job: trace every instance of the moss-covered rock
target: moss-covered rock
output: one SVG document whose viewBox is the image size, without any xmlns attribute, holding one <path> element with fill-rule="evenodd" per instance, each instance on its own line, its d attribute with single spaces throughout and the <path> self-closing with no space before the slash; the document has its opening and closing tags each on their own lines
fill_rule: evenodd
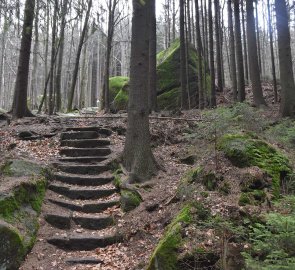
<svg viewBox="0 0 295 270">
<path fill-rule="evenodd" d="M 115 97 L 113 102 L 112 106 L 115 111 L 124 110 L 126 110 L 128 106 L 128 91 L 129 85 L 127 84 L 125 84 L 118 93 Z"/>
<path fill-rule="evenodd" d="M 37 175 L 41 174 L 43 170 L 43 166 L 39 164 L 34 163 L 28 160 L 18 159 L 13 159 L 5 162 L 5 163 L 0 169 L 0 173 L 4 174 L 5 176 L 9 176 L 20 177 Z"/>
<path fill-rule="evenodd" d="M 183 238 L 182 235 L 182 231 L 183 225 L 190 223 L 192 219 L 191 214 L 191 205 L 187 205 L 178 214 L 167 228 L 165 233 L 162 239 L 161 239 L 151 257 L 147 270 L 177 270 L 178 255 L 177 250 L 181 247 Z"/>
<path fill-rule="evenodd" d="M 181 95 L 180 89 L 181 85 L 180 78 L 180 43 L 178 39 L 170 45 L 172 46 L 157 54 L 157 84 L 158 108 L 162 110 L 172 110 L 180 107 Z M 114 77 L 110 79 L 110 99 L 113 104 L 113 109 L 117 111 L 127 109 L 128 99 L 128 78 L 124 77 Z M 191 99 L 191 106 L 194 107 L 197 99 L 196 94 L 197 90 L 198 56 L 197 52 L 193 45 L 189 45 L 188 52 L 188 79 L 189 83 L 188 86 Z M 206 74 L 206 85 L 210 85 L 210 75 Z"/>
<path fill-rule="evenodd" d="M 23 242 L 23 240 L 18 230 L 9 224 L 5 222 L 0 220 L 0 269 L 14 270 L 18 268 L 25 254 L 25 248 Z"/>
<path fill-rule="evenodd" d="M 30 251 L 34 244 L 39 226 L 38 217 L 40 213 L 42 204 L 45 194 L 47 181 L 45 176 L 46 172 L 40 165 L 21 160 L 6 161 L 6 165 L 2 167 L 2 174 L 4 174 L 0 187 L 0 222 L 8 223 L 11 229 L 19 235 L 19 239 L 15 235 L 15 239 L 22 240 L 13 243 L 17 243 L 17 247 L 15 247 L 15 253 L 13 258 L 18 265 L 26 253 Z M 8 256 L 9 252 L 9 246 L 6 246 L 7 249 L 0 249 L 5 254 L 6 260 L 10 260 Z M 0 269 L 7 269 L 5 268 L 1 268 L 2 261 L 0 261 Z M 17 267 L 7 268 L 8 269 L 17 269 Z M 2 243 L 0 234 L 0 244 Z M 18 251 L 19 249 L 21 252 L 21 256 Z"/>
<path fill-rule="evenodd" d="M 109 83 L 110 99 L 112 102 L 117 95 L 124 86 L 129 83 L 129 78 L 127 77 L 119 76 L 115 76 L 117 77 L 113 77 L 109 78 Z"/>
<path fill-rule="evenodd" d="M 278 197 L 280 192 L 280 179 L 291 173 L 291 169 L 288 158 L 286 157 L 273 147 L 266 142 L 254 136 L 243 134 L 227 134 L 222 137 L 219 142 L 219 149 L 223 151 L 228 159 L 232 162 L 232 164 L 238 167 L 245 167 L 256 166 L 268 173 L 272 178 L 272 186 L 275 196 Z"/>
<path fill-rule="evenodd" d="M 128 212 L 134 209 L 139 206 L 142 201 L 142 200 L 139 194 L 135 191 L 122 189 L 121 192 L 121 197 L 120 199 L 121 207 L 124 212 Z"/>
</svg>

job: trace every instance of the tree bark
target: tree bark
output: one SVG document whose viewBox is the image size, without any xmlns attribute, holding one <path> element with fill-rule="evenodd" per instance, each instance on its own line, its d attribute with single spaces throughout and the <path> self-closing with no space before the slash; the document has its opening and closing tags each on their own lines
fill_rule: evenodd
<svg viewBox="0 0 295 270">
<path fill-rule="evenodd" d="M 15 86 L 14 98 L 13 102 L 12 113 L 13 118 L 20 118 L 28 116 L 33 116 L 29 110 L 27 106 L 27 97 L 28 81 L 30 58 L 30 52 L 32 40 L 32 34 L 35 4 L 35 0 L 26 0 L 24 12 L 24 20 L 22 32 L 21 45 L 20 50 L 19 61 Z"/>
<path fill-rule="evenodd" d="M 255 106 L 266 105 L 266 103 L 264 99 L 262 90 L 260 76 L 260 72 L 258 60 L 258 56 L 257 43 L 255 31 L 255 22 L 254 13 L 253 0 L 247 0 L 246 2 L 247 24 L 247 33 L 248 53 L 249 59 L 250 77 L 252 85 L 253 97 L 254 104 Z"/>
<path fill-rule="evenodd" d="M 278 41 L 279 55 L 280 77 L 281 85 L 282 89 L 281 98 L 281 105 L 280 109 L 282 117 L 290 117 L 295 118 L 295 90 L 294 77 L 292 63 L 292 59 L 290 43 L 290 31 L 288 21 L 288 15 L 286 1 L 284 0 L 275 0 L 276 16 L 277 25 Z"/>
<path fill-rule="evenodd" d="M 148 72 L 149 40 L 149 33 L 148 24 L 149 20 L 148 15 L 148 4 L 140 0 L 133 0 L 132 36 L 131 45 L 130 87 L 128 109 L 128 117 L 127 132 L 124 151 L 123 154 L 123 164 L 130 173 L 130 182 L 141 182 L 147 180 L 155 174 L 157 170 L 157 165 L 151 150 L 149 126 L 148 89 L 148 79 L 146 75 Z"/>
<path fill-rule="evenodd" d="M 179 2 L 180 8 L 180 67 L 181 71 L 180 71 L 181 91 L 181 108 L 185 110 L 188 109 L 188 100 L 187 83 L 186 76 L 187 78 L 186 59 L 186 49 L 185 28 L 185 21 L 184 23 L 185 17 L 185 13 L 184 8 L 185 8 L 184 4 L 184 0 L 180 0 Z"/>
<path fill-rule="evenodd" d="M 72 105 L 74 97 L 75 90 L 77 81 L 77 77 L 79 68 L 80 58 L 81 53 L 85 38 L 87 30 L 88 23 L 90 14 L 90 12 L 92 5 L 92 0 L 89 0 L 88 4 L 88 8 L 86 14 L 82 32 L 81 34 L 79 43 L 76 56 L 75 65 L 73 73 L 71 86 L 70 91 L 69 100 L 67 108 L 67 110 L 69 113 L 72 109 Z"/>
<path fill-rule="evenodd" d="M 220 33 L 219 12 L 220 7 L 219 4 L 219 0 L 214 0 L 215 18 L 215 31 L 216 49 L 216 57 L 217 75 L 217 80 L 218 90 L 221 92 L 223 92 L 223 87 L 222 68 L 222 61 L 221 42 Z"/>
<path fill-rule="evenodd" d="M 235 35 L 236 55 L 237 62 L 238 84 L 238 101 L 242 103 L 245 99 L 245 86 L 244 71 L 243 60 L 242 41 L 241 37 L 240 16 L 240 10 L 239 6 L 240 6 L 239 2 L 241 2 L 238 0 L 233 0 L 234 2 L 234 8 L 235 28 Z"/>
<path fill-rule="evenodd" d="M 237 99 L 237 84 L 236 65 L 235 45 L 234 33 L 233 28 L 232 8 L 232 0 L 228 0 L 227 2 L 228 8 L 228 20 L 229 36 L 230 56 L 230 65 L 231 77 L 232 85 L 233 99 L 236 103 Z"/>
<path fill-rule="evenodd" d="M 274 54 L 273 35 L 272 21 L 270 9 L 270 0 L 267 0 L 268 18 L 268 24 L 270 43 L 271 60 L 272 72 L 273 81 L 274 93 L 274 102 L 277 103 L 278 101 L 277 81 L 276 74 L 275 58 Z"/>
<path fill-rule="evenodd" d="M 210 64 L 210 74 L 211 78 L 210 97 L 210 107 L 212 108 L 216 107 L 216 95 L 215 78 L 214 51 L 214 44 L 213 37 L 214 33 L 213 28 L 213 23 L 212 8 L 212 4 L 210 0 L 209 2 L 208 9 L 209 29 L 209 44 Z"/>
<path fill-rule="evenodd" d="M 63 64 L 64 46 L 65 35 L 66 19 L 68 0 L 64 0 L 63 2 L 61 14 L 61 23 L 60 34 L 59 43 L 60 43 L 59 47 L 59 51 L 57 69 L 55 82 L 56 96 L 56 111 L 60 111 L 62 106 L 61 89 L 62 68 Z"/>
<path fill-rule="evenodd" d="M 156 71 L 157 65 L 157 43 L 156 22 L 156 11 L 155 0 L 149 0 L 150 2 L 150 7 L 149 16 L 150 22 L 149 27 L 149 83 L 149 110 L 152 111 L 157 111 L 157 69 Z"/>
</svg>

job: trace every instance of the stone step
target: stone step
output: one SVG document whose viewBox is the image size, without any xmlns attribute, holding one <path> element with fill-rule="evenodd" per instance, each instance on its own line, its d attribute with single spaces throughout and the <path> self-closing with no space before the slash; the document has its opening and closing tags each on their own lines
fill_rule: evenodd
<svg viewBox="0 0 295 270">
<path fill-rule="evenodd" d="M 109 173 L 105 173 L 96 176 L 88 175 L 68 174 L 59 172 L 60 173 L 55 173 L 53 176 L 55 180 L 68 184 L 78 185 L 85 186 L 99 186 L 107 184 L 113 181 L 114 177 Z"/>
<path fill-rule="evenodd" d="M 60 163 L 61 162 L 65 162 L 88 163 L 100 162 L 105 160 L 109 157 L 105 156 L 101 157 L 102 156 L 86 156 L 84 157 L 67 157 L 59 158 Z"/>
<path fill-rule="evenodd" d="M 86 213 L 98 213 L 102 212 L 107 209 L 114 206 L 118 206 L 121 202 L 118 200 L 101 201 L 95 202 L 96 201 L 90 202 L 84 202 L 79 204 L 77 203 L 58 198 L 59 199 L 49 199 L 50 202 L 59 206 L 70 210 L 75 211 Z"/>
<path fill-rule="evenodd" d="M 60 236 L 54 236 L 48 239 L 47 240 L 48 243 L 56 246 L 61 249 L 65 250 L 74 251 L 86 251 L 93 250 L 97 248 L 102 248 L 122 241 L 122 237 L 115 233 L 113 234 L 105 235 L 101 236 L 97 236 L 89 234 L 73 234 L 66 237 Z"/>
<path fill-rule="evenodd" d="M 83 214 L 75 215 L 73 215 L 71 211 L 67 213 L 60 213 L 52 214 L 54 213 L 49 213 L 45 215 L 45 219 L 48 223 L 57 228 L 62 229 L 69 229 L 74 225 L 78 225 L 82 228 L 84 229 L 95 230 L 101 230 L 106 228 L 114 224 L 114 220 L 113 217 L 105 215 L 101 215 L 91 216 Z"/>
<path fill-rule="evenodd" d="M 75 140 L 90 139 L 94 139 L 98 138 L 99 135 L 97 131 L 68 131 L 70 132 L 65 132 L 61 133 L 61 140 Z"/>
<path fill-rule="evenodd" d="M 87 200 L 91 199 L 96 200 L 94 199 L 99 199 L 103 197 L 107 197 L 113 194 L 117 191 L 116 188 L 102 189 L 96 189 L 84 187 L 70 187 L 57 183 L 51 183 L 48 188 L 52 191 L 53 191 L 61 195 L 63 195 L 71 199 Z"/>
<path fill-rule="evenodd" d="M 65 147 L 83 148 L 88 148 L 95 147 L 106 146 L 110 145 L 110 141 L 106 139 L 86 139 L 82 140 L 62 140 L 61 143 L 61 147 L 67 146 Z"/>
<path fill-rule="evenodd" d="M 54 163 L 54 166 L 62 172 L 74 174 L 81 174 L 96 175 L 106 171 L 109 170 L 110 167 L 108 165 L 102 164 L 89 164 L 71 163 Z"/>
<path fill-rule="evenodd" d="M 111 152 L 110 148 L 102 147 L 100 148 L 61 148 L 60 151 L 60 155 L 70 157 L 76 157 L 93 156 L 105 156 L 110 154 Z"/>
<path fill-rule="evenodd" d="M 82 132 L 87 131 L 95 131 L 102 135 L 109 136 L 112 134 L 112 131 L 109 129 L 98 126 L 86 126 L 82 127 L 68 127 L 67 126 L 66 131 L 81 131 L 79 132 L 84 131 Z"/>
<path fill-rule="evenodd" d="M 99 259 L 92 257 L 83 257 L 79 258 L 70 258 L 66 260 L 66 263 L 71 265 L 82 264 L 86 264 L 90 265 L 91 264 L 96 264 L 94 265 L 98 264 L 103 263 L 103 261 Z"/>
</svg>

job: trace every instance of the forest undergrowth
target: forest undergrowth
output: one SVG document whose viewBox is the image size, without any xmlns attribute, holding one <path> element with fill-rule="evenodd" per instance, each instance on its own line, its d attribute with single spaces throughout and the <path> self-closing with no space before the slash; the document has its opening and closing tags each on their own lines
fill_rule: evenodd
<svg viewBox="0 0 295 270">
<path fill-rule="evenodd" d="M 294 269 L 295 191 L 293 168 L 295 163 L 295 122 L 289 119 L 279 120 L 276 107 L 260 109 L 254 108 L 246 104 L 238 104 L 233 106 L 228 105 L 217 109 L 201 111 L 191 110 L 178 115 L 172 115 L 164 112 L 153 116 L 150 122 L 153 149 L 156 159 L 163 169 L 151 181 L 135 187 L 142 198 L 142 203 L 135 209 L 127 213 L 119 212 L 118 227 L 125 236 L 125 242 L 102 249 L 98 249 L 91 254 L 103 259 L 104 263 L 96 266 L 85 265 L 85 269 L 147 269 L 155 269 L 154 262 L 166 265 L 166 269 Z M 1 164 L 8 158 L 27 158 L 48 164 L 56 158 L 58 153 L 58 135 L 64 125 L 89 125 L 102 124 L 114 130 L 111 140 L 115 152 L 119 153 L 123 150 L 126 128 L 126 118 L 82 118 L 43 117 L 14 121 L 1 129 L 0 150 L 1 148 Z M 58 258 L 62 252 L 57 250 L 57 259 L 52 262 L 56 269 L 79 269 L 74 266 L 66 266 Z M 22 140 L 21 132 L 30 132 L 39 138 L 35 140 Z M 124 179 L 128 176 L 121 170 L 116 172 L 119 178 Z M 182 213 L 185 208 L 186 217 L 178 218 L 178 212 Z M 178 233 L 173 234 L 177 239 L 171 237 L 171 230 Z M 163 115 L 172 119 L 162 119 Z"/>
</svg>

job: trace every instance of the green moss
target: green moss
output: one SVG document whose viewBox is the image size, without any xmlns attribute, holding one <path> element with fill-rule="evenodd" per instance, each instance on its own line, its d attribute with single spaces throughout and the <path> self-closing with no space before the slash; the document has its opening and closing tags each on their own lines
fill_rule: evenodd
<svg viewBox="0 0 295 270">
<path fill-rule="evenodd" d="M 109 80 L 110 99 L 112 101 L 123 87 L 129 82 L 129 78 L 128 77 L 118 76 L 116 77 L 111 77 Z"/>
<path fill-rule="evenodd" d="M 119 189 L 121 187 L 122 183 L 122 181 L 120 175 L 122 172 L 122 170 L 120 169 L 118 169 L 113 173 L 114 177 L 113 183 L 116 187 L 117 188 Z"/>
<path fill-rule="evenodd" d="M 122 88 L 115 97 L 114 100 L 114 104 L 113 106 L 116 111 L 121 110 L 126 110 L 128 106 L 128 92 L 126 88 Z"/>
<path fill-rule="evenodd" d="M 3 195 L 0 199 L 0 217 L 4 218 L 5 220 L 10 221 L 14 218 L 14 212 L 20 209 L 22 205 L 28 204 L 38 213 L 40 212 L 42 203 L 44 198 L 46 186 L 46 179 L 40 179 L 38 180 L 33 180 L 27 183 L 23 183 L 14 190 L 13 194 Z"/>
<path fill-rule="evenodd" d="M 273 147 L 264 141 L 254 137 L 254 136 L 242 134 L 228 134 L 223 136 L 219 142 L 219 149 L 223 151 L 228 159 L 237 167 L 242 167 L 257 166 L 268 173 L 272 178 L 272 186 L 275 196 L 278 197 L 280 192 L 280 179 L 290 173 L 291 173 L 291 168 L 288 159 L 277 150 Z"/>
<path fill-rule="evenodd" d="M 5 176 L 12 176 L 12 173 L 10 165 L 11 165 L 11 162 L 5 162 L 0 168 L 0 174 L 4 175 Z"/>
<path fill-rule="evenodd" d="M 192 219 L 190 211 L 191 209 L 191 205 L 187 205 L 178 214 L 167 228 L 165 233 L 163 237 L 158 244 L 150 260 L 147 270 L 155 270 L 159 269 L 172 270 L 177 270 L 178 255 L 177 250 L 181 247 L 183 240 L 181 232 L 182 230 L 182 224 L 189 224 Z"/>
<path fill-rule="evenodd" d="M 0 221 L 0 251 L 1 249 L 0 256 L 0 265 L 1 269 L 18 269 L 19 266 L 25 255 L 25 247 L 23 243 L 23 239 L 17 229 L 16 229 L 10 225 L 4 222 Z"/>
<path fill-rule="evenodd" d="M 179 88 L 175 88 L 171 90 L 166 92 L 158 96 L 157 100 L 159 108 L 163 109 L 164 110 L 172 110 L 180 107 L 180 90 Z"/>
<path fill-rule="evenodd" d="M 142 200 L 138 193 L 134 191 L 128 190 L 121 190 L 121 197 L 120 201 L 121 203 L 121 207 L 124 212 L 128 212 L 134 209 L 139 206 L 142 201 Z"/>
</svg>

